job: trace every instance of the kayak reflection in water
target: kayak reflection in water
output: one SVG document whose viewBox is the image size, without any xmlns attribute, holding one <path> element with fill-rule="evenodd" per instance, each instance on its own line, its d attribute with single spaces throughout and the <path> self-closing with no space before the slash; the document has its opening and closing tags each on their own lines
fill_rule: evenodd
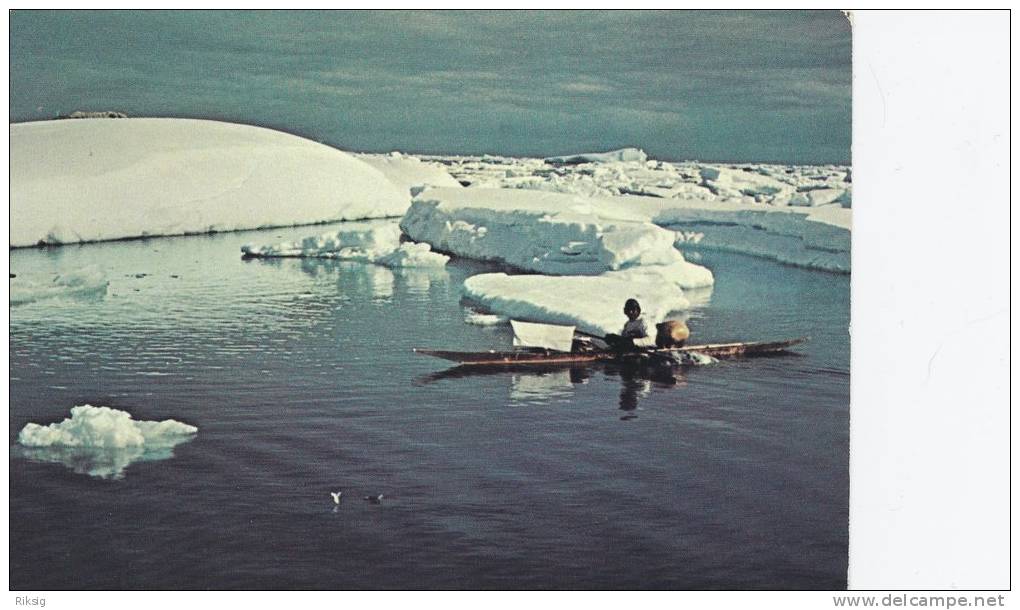
<svg viewBox="0 0 1020 610">
<path fill-rule="evenodd" d="M 642 360 L 607 364 L 604 370 L 608 376 L 619 376 L 621 384 L 619 398 L 619 409 L 624 412 L 620 419 L 625 420 L 635 419 L 639 400 L 649 395 L 654 387 L 666 388 L 686 385 L 686 377 L 684 373 L 684 367 L 672 363 L 664 359 Z"/>
</svg>

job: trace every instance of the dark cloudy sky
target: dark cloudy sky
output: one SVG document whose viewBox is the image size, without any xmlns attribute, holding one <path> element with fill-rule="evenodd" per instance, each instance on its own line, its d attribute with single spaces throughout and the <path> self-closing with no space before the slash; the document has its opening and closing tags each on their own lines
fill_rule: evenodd
<svg viewBox="0 0 1020 610">
<path fill-rule="evenodd" d="M 656 158 L 745 161 L 850 162 L 851 32 L 840 12 L 584 12 L 56 12 L 16 11 L 11 14 L 11 121 L 49 118 L 76 110 L 116 109 L 134 116 L 178 116 L 211 118 L 263 125 L 307 136 L 350 150 L 477 154 L 549 155 L 638 145 Z"/>
</svg>

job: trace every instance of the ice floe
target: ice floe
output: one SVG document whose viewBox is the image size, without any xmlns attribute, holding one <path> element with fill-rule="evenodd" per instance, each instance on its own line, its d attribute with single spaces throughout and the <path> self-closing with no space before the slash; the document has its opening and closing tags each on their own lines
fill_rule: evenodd
<svg viewBox="0 0 1020 610">
<path fill-rule="evenodd" d="M 147 236 L 189 234 L 402 215 L 410 203 L 410 185 L 442 182 L 439 169 L 397 159 L 369 162 L 329 146 L 270 129 L 212 121 L 184 119 L 99 119 L 83 121 L 45 121 L 10 125 L 10 245 L 62 244 Z"/>
<path fill-rule="evenodd" d="M 291 242 L 260 246 L 255 244 L 246 244 L 240 249 L 245 256 L 268 258 L 295 257 L 334 259 L 378 264 L 389 267 L 441 267 L 449 260 L 448 256 L 432 251 L 430 245 L 423 243 L 401 242 L 401 231 L 396 222 L 377 222 L 346 223 L 340 230 Z"/>
<path fill-rule="evenodd" d="M 105 295 L 110 284 L 106 274 L 96 266 L 92 265 L 78 270 L 56 275 L 48 279 L 40 279 L 27 275 L 21 275 L 10 279 L 10 286 L 9 301 L 11 306 L 21 305 L 47 299 L 62 297 L 85 297 Z"/>
<path fill-rule="evenodd" d="M 690 162 L 673 163 L 660 161 L 630 162 L 612 161 L 565 166 L 551 166 L 540 159 L 514 159 L 502 157 L 428 157 L 427 161 L 440 165 L 469 187 L 459 194 L 448 193 L 446 189 L 426 190 L 415 201 L 441 203 L 435 210 L 417 209 L 414 203 L 402 223 L 412 231 L 420 231 L 422 241 L 446 241 L 450 251 L 465 256 L 487 258 L 481 247 L 494 241 L 483 239 L 491 221 L 468 208 L 497 209 L 512 224 L 514 209 L 527 209 L 534 218 L 544 210 L 550 218 L 566 217 L 571 210 L 594 217 L 596 224 L 616 221 L 651 223 L 674 231 L 676 246 L 687 252 L 698 249 L 719 249 L 753 255 L 804 267 L 844 273 L 850 272 L 850 232 L 851 224 L 849 168 L 838 166 L 788 166 L 757 164 L 731 165 Z M 411 222 L 427 221 L 428 215 L 445 216 L 450 226 L 433 226 L 429 232 Z M 507 195 L 491 195 L 493 190 L 525 192 L 510 200 Z M 552 271 L 508 260 L 514 266 L 548 273 Z M 537 260 L 548 263 L 565 257 L 550 254 Z"/>
<path fill-rule="evenodd" d="M 594 276 L 509 275 L 503 273 L 491 273 L 472 276 L 465 280 L 463 291 L 466 298 L 495 313 L 519 320 L 576 326 L 579 330 L 601 336 L 607 333 L 619 333 L 627 319 L 622 310 L 626 298 L 636 298 L 642 305 L 644 318 L 649 325 L 662 321 L 672 312 L 688 308 L 690 304 L 682 289 L 674 283 L 655 280 L 624 271 Z"/>
<path fill-rule="evenodd" d="M 494 189 L 429 189 L 417 197 L 399 225 L 404 233 L 415 240 L 428 243 L 437 249 L 464 257 L 502 263 L 518 269 L 554 275 L 593 275 L 641 266 L 668 268 L 673 283 L 687 287 L 711 285 L 712 277 L 708 270 L 685 261 L 681 253 L 674 248 L 675 234 L 636 217 L 628 217 L 625 208 L 611 215 L 600 215 L 593 201 L 584 197 L 544 192 L 529 192 Z"/>
<path fill-rule="evenodd" d="M 71 417 L 46 426 L 30 422 L 19 432 L 18 439 L 23 457 L 37 461 L 61 463 L 76 472 L 102 478 L 121 478 L 126 468 L 134 462 L 160 460 L 172 457 L 174 447 L 193 438 L 198 428 L 172 419 L 160 421 L 135 421 L 128 412 L 103 406 L 81 405 L 71 408 Z"/>
<path fill-rule="evenodd" d="M 492 326 L 506 323 L 510 319 L 505 316 L 481 312 L 468 308 L 465 312 L 465 322 L 477 326 Z"/>
</svg>

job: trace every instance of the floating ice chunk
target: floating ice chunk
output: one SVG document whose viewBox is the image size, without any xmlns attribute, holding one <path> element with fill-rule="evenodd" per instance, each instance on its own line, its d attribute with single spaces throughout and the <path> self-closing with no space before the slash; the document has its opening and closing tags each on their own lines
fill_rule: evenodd
<svg viewBox="0 0 1020 610">
<path fill-rule="evenodd" d="M 28 424 L 19 432 L 18 441 L 23 448 L 21 452 L 27 458 L 39 461 L 62 463 L 76 472 L 102 478 L 121 478 L 126 468 L 134 462 L 166 459 L 172 457 L 175 446 L 192 438 L 197 431 L 197 427 L 173 420 L 155 421 L 138 421 L 133 419 L 130 413 L 112 408 L 83 405 L 71 408 L 71 417 L 60 422 L 45 426 L 33 423 Z"/>
<path fill-rule="evenodd" d="M 469 308 L 465 314 L 465 323 L 481 326 L 492 326 L 502 324 L 507 322 L 508 318 L 502 315 L 482 313 Z"/>
<path fill-rule="evenodd" d="M 258 127 L 192 119 L 123 119 L 86 121 L 45 121 L 10 125 L 10 243 L 12 247 L 105 240 L 142 236 L 191 234 L 356 219 L 401 216 L 411 201 L 406 187 L 394 186 L 401 178 L 390 179 L 378 169 L 348 153 L 296 136 Z"/>
<path fill-rule="evenodd" d="M 846 196 L 846 189 L 832 188 L 820 188 L 810 190 L 803 193 L 798 193 L 799 197 L 798 202 L 807 200 L 801 205 L 820 206 L 842 201 Z"/>
<path fill-rule="evenodd" d="M 650 326 L 665 319 L 670 312 L 688 308 L 690 304 L 679 287 L 673 282 L 649 281 L 646 277 L 630 276 L 628 271 L 599 276 L 576 276 L 508 275 L 504 273 L 483 274 L 470 277 L 464 283 L 463 290 L 465 297 L 480 304 L 490 311 L 515 319 L 551 324 L 574 325 L 580 330 L 594 334 L 619 333 L 627 319 L 622 310 L 626 298 L 637 298 L 642 305 L 644 318 Z"/>
<path fill-rule="evenodd" d="M 38 281 L 24 275 L 11 279 L 10 288 L 10 302 L 12 306 L 25 304 L 45 299 L 61 297 L 81 297 L 106 295 L 109 283 L 106 274 L 94 265 L 53 277 L 50 281 Z"/>
<path fill-rule="evenodd" d="M 401 244 L 397 249 L 387 254 L 376 257 L 373 262 L 390 268 L 411 267 L 443 267 L 448 261 L 450 256 L 431 251 L 429 244 L 406 242 Z"/>
<path fill-rule="evenodd" d="M 401 243 L 401 231 L 396 222 L 376 222 L 351 223 L 337 231 L 305 238 L 299 241 L 260 246 L 246 243 L 241 249 L 243 254 L 248 257 L 279 258 L 285 257 L 322 258 L 370 263 L 391 267 L 443 267 L 450 258 L 446 255 L 433 252 L 428 244 L 407 242 Z"/>
<path fill-rule="evenodd" d="M 778 202 L 787 203 L 794 192 L 796 188 L 769 175 L 756 171 L 751 168 L 729 168 L 717 166 L 704 166 L 700 170 L 704 186 L 720 197 L 736 197 L 747 196 L 761 202 Z"/>
<path fill-rule="evenodd" d="M 44 426 L 33 423 L 27 424 L 19 434 L 19 441 L 23 446 L 34 447 L 65 446 L 70 447 L 118 448 L 148 445 L 153 446 L 172 446 L 177 444 L 182 436 L 188 436 L 197 433 L 197 427 L 172 420 L 156 421 L 135 421 L 129 412 L 102 406 L 82 405 L 71 408 L 71 417 L 60 422 Z"/>
<path fill-rule="evenodd" d="M 631 162 L 637 162 L 644 163 L 647 159 L 646 153 L 642 150 L 635 148 L 626 148 L 622 149 L 600 153 L 587 153 L 545 158 L 546 162 L 552 164 L 561 164 L 566 165 L 588 163 Z"/>
<path fill-rule="evenodd" d="M 555 275 L 594 275 L 609 271 L 649 265 L 671 265 L 684 262 L 683 257 L 673 246 L 674 234 L 622 209 L 590 199 L 561 194 L 493 189 L 431 189 L 417 197 L 400 224 L 405 234 L 439 249 L 469 258 L 500 262 L 520 269 Z"/>
</svg>

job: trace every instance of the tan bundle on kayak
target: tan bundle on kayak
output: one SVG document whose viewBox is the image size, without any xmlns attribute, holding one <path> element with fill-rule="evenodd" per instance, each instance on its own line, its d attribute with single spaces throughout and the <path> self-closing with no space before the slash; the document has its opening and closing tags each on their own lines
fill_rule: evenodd
<svg viewBox="0 0 1020 610">
<path fill-rule="evenodd" d="M 673 320 L 669 320 L 656 325 L 657 332 L 656 337 L 656 346 L 661 348 L 668 347 L 678 347 L 683 345 L 690 336 L 690 331 L 687 325 L 683 321 Z"/>
</svg>

